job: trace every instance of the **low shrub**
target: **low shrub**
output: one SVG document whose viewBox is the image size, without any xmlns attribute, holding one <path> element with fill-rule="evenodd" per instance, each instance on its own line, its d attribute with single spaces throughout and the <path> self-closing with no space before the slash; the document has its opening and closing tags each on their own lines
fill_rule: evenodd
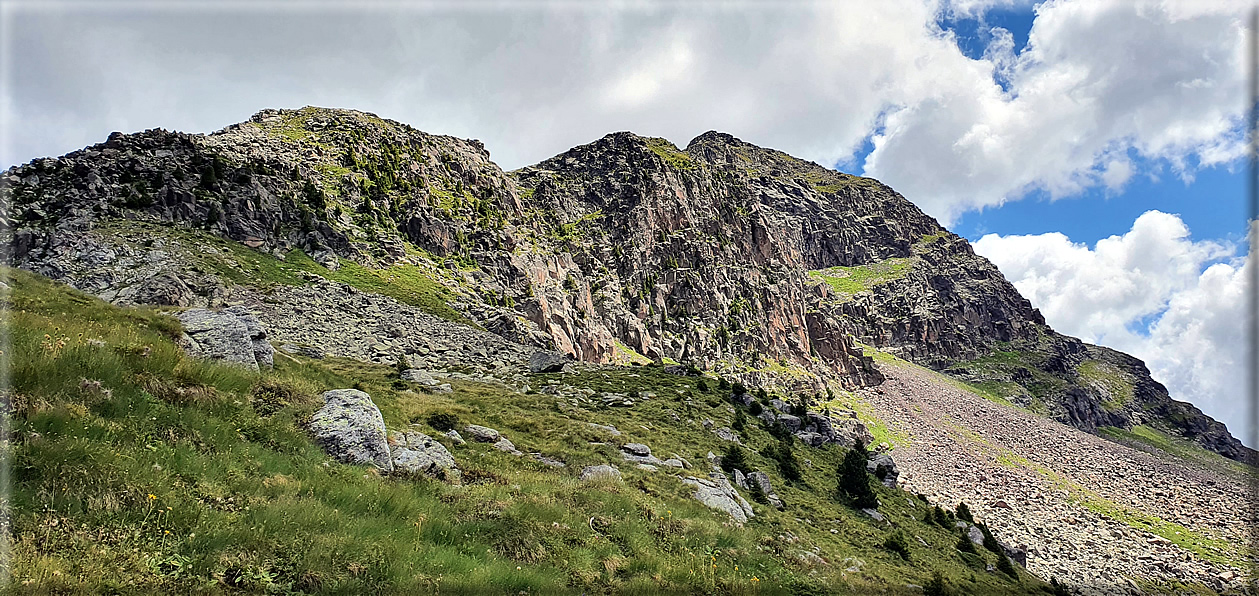
<svg viewBox="0 0 1259 596">
<path fill-rule="evenodd" d="M 895 530 L 886 538 L 883 544 L 884 548 L 897 554 L 904 560 L 909 561 L 910 557 L 909 545 L 904 533 L 900 530 Z"/>
<path fill-rule="evenodd" d="M 426 421 L 429 426 L 440 432 L 447 432 L 456 428 L 459 424 L 458 417 L 453 414 L 445 412 L 434 413 L 429 415 Z"/>
</svg>

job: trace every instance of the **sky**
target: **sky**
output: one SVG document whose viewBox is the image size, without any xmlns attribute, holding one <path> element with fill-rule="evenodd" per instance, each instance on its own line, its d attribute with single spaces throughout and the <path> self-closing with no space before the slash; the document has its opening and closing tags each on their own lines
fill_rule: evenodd
<svg viewBox="0 0 1259 596">
<path fill-rule="evenodd" d="M 525 166 L 620 129 L 669 139 L 681 146 L 706 130 L 718 130 L 838 169 L 878 178 L 971 242 L 1041 311 L 1056 330 L 1141 357 L 1174 398 L 1191 401 L 1253 446 L 1246 395 L 1245 284 L 1248 267 L 1244 154 L 1246 2 L 1229 0 L 912 0 L 805 2 L 278 2 L 6 2 L 1 5 L 3 57 L 0 72 L 0 168 L 102 142 L 110 132 L 153 128 L 210 133 L 264 109 L 312 105 L 361 109 L 435 133 L 481 139 L 504 170 Z"/>
</svg>

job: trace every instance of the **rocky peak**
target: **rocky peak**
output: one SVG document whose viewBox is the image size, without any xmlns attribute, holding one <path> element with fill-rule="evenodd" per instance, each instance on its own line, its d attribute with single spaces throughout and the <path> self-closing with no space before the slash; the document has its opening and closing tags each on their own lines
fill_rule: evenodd
<svg viewBox="0 0 1259 596">
<path fill-rule="evenodd" d="M 877 384 L 883 379 L 860 343 L 1006 392 L 1002 397 L 1085 429 L 1150 421 L 1234 458 L 1244 452 L 1223 426 L 1167 395 L 1142 366 L 1056 334 L 994 266 L 899 194 L 875 180 L 846 174 L 711 130 L 679 149 L 667 140 L 620 131 L 509 174 L 498 168 L 480 142 L 429 134 L 366 112 L 309 107 L 296 110 L 262 110 L 247 121 L 204 136 L 156 130 L 110 136 L 106 142 L 54 159 L 40 159 L 4 172 L 3 222 L 12 229 L 14 263 L 118 301 L 175 295 L 179 304 L 215 306 L 228 291 L 221 276 L 168 255 L 198 255 L 202 246 L 137 246 L 133 221 L 203 230 L 281 260 L 297 250 L 331 270 L 349 263 L 387 278 L 407 266 L 452 299 L 447 309 L 507 339 L 597 362 L 664 360 L 694 363 L 756 385 L 809 394 Z"/>
</svg>

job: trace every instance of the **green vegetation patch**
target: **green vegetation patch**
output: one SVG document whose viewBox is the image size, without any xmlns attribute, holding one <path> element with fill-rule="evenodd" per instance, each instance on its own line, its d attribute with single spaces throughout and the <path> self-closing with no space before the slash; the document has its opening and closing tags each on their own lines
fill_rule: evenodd
<svg viewBox="0 0 1259 596">
<path fill-rule="evenodd" d="M 1119 410 L 1131 403 L 1134 396 L 1134 388 L 1127 375 L 1115 366 L 1109 363 L 1097 360 L 1087 360 L 1079 365 L 1076 370 L 1082 381 L 1103 393 L 1102 407 L 1110 411 Z"/>
<path fill-rule="evenodd" d="M 848 267 L 834 267 L 826 269 L 809 271 L 810 276 L 828 284 L 838 293 L 849 296 L 860 292 L 867 291 L 878 285 L 902 278 L 917 264 L 915 256 L 905 258 L 890 258 L 867 265 Z"/>
<path fill-rule="evenodd" d="M 1135 425 L 1129 430 L 1116 427 L 1099 427 L 1098 432 L 1105 437 L 1125 445 L 1148 452 L 1151 447 L 1194 464 L 1208 467 L 1247 481 L 1259 480 L 1259 469 L 1227 458 L 1217 453 L 1209 451 L 1186 439 L 1172 436 L 1146 425 Z"/>
<path fill-rule="evenodd" d="M 747 466 L 765 470 L 789 508 L 784 512 L 756 504 L 756 516 L 742 527 L 694 500 L 679 476 L 703 473 L 705 452 L 726 446 L 700 423 L 707 417 L 728 425 L 731 407 L 719 391 L 700 390 L 695 378 L 670 375 L 658 367 L 588 368 L 576 374 L 537 375 L 535 382 L 654 393 L 633 408 L 576 407 L 546 392 L 519 394 L 498 385 L 452 380 L 453 392 L 439 395 L 401 387 L 393 368 L 337 358 L 314 360 L 277 353 L 275 369 L 260 372 L 190 359 L 175 344 L 179 323 L 158 310 L 120 308 L 22 271 L 7 271 L 12 291 L 10 314 L 12 377 L 12 585 L 13 593 L 303 593 L 307 594 L 520 593 L 675 593 L 742 594 L 914 593 L 903 586 L 928 582 L 934 570 L 962 593 L 1048 592 L 1039 580 L 1021 571 L 1016 579 L 970 567 L 953 548 L 957 534 L 924 521 L 926 507 L 908 493 L 875 485 L 882 512 L 904 535 L 905 554 L 885 549 L 891 531 L 841 503 L 834 494 L 843 449 L 794 450 L 810 460 L 798 482 L 786 482 L 760 450 L 779 441 L 754 423 L 746 425 Z M 419 428 L 449 445 L 464 474 L 462 487 L 431 480 L 382 477 L 369 469 L 330 461 L 303 429 L 324 390 L 349 386 L 369 392 L 391 429 Z M 568 462 L 562 471 L 476 443 L 455 447 L 428 425 L 455 421 L 496 427 L 525 452 L 539 452 Z M 619 459 L 619 444 L 643 441 L 663 458 L 676 451 L 696 467 L 687 471 L 643 471 Z M 577 477 L 583 465 L 608 462 L 620 466 L 624 481 L 583 482 Z M 624 435 L 614 437 L 589 424 L 615 424 Z M 863 563 L 859 572 L 844 572 L 851 559 Z M 802 555 L 815 550 L 825 563 Z"/>
<path fill-rule="evenodd" d="M 677 148 L 676 146 L 666 139 L 657 137 L 651 137 L 644 140 L 648 147 L 670 166 L 676 169 L 683 170 L 689 170 L 697 167 L 695 163 L 688 155 Z"/>
</svg>

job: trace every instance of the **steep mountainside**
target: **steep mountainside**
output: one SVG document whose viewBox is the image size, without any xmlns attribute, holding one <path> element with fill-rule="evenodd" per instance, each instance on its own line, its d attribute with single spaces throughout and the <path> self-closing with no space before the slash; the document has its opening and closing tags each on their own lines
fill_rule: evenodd
<svg viewBox="0 0 1259 596">
<path fill-rule="evenodd" d="M 302 283 L 311 274 L 378 289 L 447 319 L 469 322 L 514 342 L 554 349 L 589 362 L 626 362 L 642 358 L 692 363 L 755 385 L 811 397 L 878 384 L 883 378 L 860 344 L 880 348 L 969 382 L 985 394 L 1090 431 L 1147 425 L 1238 460 L 1251 454 L 1218 423 L 1190 405 L 1172 400 L 1137 359 L 1056 334 L 990 263 L 891 189 L 872 179 L 849 176 L 712 131 L 696 138 L 683 151 L 665 140 L 618 132 L 517 172 L 502 172 L 479 142 L 429 134 L 355 110 L 306 109 L 261 111 L 249 121 L 206 136 L 153 130 L 130 135 L 115 133 L 104 144 L 10 169 L 3 178 L 13 263 L 114 301 L 188 306 L 226 304 L 241 286 Z M 229 246 L 208 251 L 202 232 L 233 240 L 283 261 L 283 268 Z"/>
</svg>

